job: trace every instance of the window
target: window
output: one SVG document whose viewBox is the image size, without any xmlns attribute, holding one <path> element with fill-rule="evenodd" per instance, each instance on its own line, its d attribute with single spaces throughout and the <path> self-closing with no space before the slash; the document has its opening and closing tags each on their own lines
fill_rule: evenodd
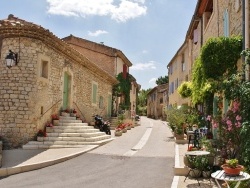
<svg viewBox="0 0 250 188">
<path fill-rule="evenodd" d="M 229 37 L 229 18 L 228 11 L 227 8 L 224 12 L 223 17 L 223 25 L 224 35 L 225 37 Z"/>
<path fill-rule="evenodd" d="M 43 81 L 48 82 L 49 75 L 50 71 L 50 59 L 49 57 L 42 54 L 38 54 L 38 70 L 37 74 L 40 81 Z"/>
<path fill-rule="evenodd" d="M 203 17 L 203 28 L 206 29 L 207 25 L 208 24 L 211 17 L 213 13 L 213 0 L 208 0 L 207 5 L 205 9 L 205 11 Z"/>
<path fill-rule="evenodd" d="M 41 66 L 41 75 L 40 76 L 44 78 L 47 78 L 48 80 L 48 61 L 43 61 L 42 59 Z"/>
<path fill-rule="evenodd" d="M 160 104 L 164 103 L 163 102 L 163 98 L 160 98 Z"/>
<path fill-rule="evenodd" d="M 185 56 L 186 55 L 182 54 L 182 60 L 181 65 L 182 71 L 185 71 Z"/>
<path fill-rule="evenodd" d="M 98 86 L 96 82 L 93 82 L 92 85 L 92 105 L 97 105 L 97 96 Z"/>
</svg>

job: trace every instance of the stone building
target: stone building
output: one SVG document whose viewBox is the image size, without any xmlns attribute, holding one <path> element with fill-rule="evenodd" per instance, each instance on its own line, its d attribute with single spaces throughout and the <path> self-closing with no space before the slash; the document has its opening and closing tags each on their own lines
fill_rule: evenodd
<svg viewBox="0 0 250 188">
<path fill-rule="evenodd" d="M 166 92 L 168 89 L 168 84 L 163 84 L 155 87 L 151 90 L 150 91 L 147 96 L 147 117 L 155 119 L 161 119 L 165 118 L 165 112 L 164 114 L 165 108 L 168 104 L 163 103 L 169 101 L 165 98 L 167 97 Z"/>
<path fill-rule="evenodd" d="M 118 49 L 107 46 L 102 43 L 97 43 L 71 35 L 62 39 L 70 45 L 70 46 L 78 51 L 105 71 L 114 77 L 115 77 L 120 73 L 124 74 L 122 75 L 127 75 L 128 72 L 129 74 L 129 69 L 132 65 L 128 58 L 124 55 L 122 51 L 118 50 Z M 140 87 L 137 83 L 135 78 L 131 75 L 130 76 L 131 80 L 130 103 L 130 110 L 132 111 L 136 109 L 136 101 L 137 97 Z M 119 104 L 123 102 L 123 97 L 117 97 L 113 96 L 113 113 L 116 114 L 119 109 Z"/>
<path fill-rule="evenodd" d="M 190 81 L 192 77 L 192 68 L 195 61 L 199 55 L 201 48 L 206 42 L 209 38 L 213 37 L 217 37 L 224 36 L 229 37 L 235 35 L 242 35 L 245 39 L 245 48 L 249 48 L 249 1 L 245 1 L 243 6 L 242 1 L 238 0 L 198 0 L 196 7 L 185 38 L 184 42 L 170 62 L 168 64 L 169 86 L 169 106 L 180 106 L 186 104 L 190 105 L 191 103 L 190 99 L 182 99 L 177 91 L 178 87 L 180 86 L 183 81 Z M 242 11 L 244 8 L 246 11 L 244 17 L 242 17 Z M 246 22 L 243 25 L 243 20 Z M 245 28 L 242 26 L 245 25 Z"/>
<path fill-rule="evenodd" d="M 111 114 L 112 92 L 112 88 L 117 82 L 112 71 L 108 72 L 94 63 L 88 58 L 49 31 L 40 26 L 15 17 L 12 14 L 6 19 L 0 21 L 0 57 L 1 61 L 0 68 L 1 75 L 0 80 L 0 134 L 4 141 L 5 148 L 14 148 L 24 144 L 35 137 L 38 130 L 43 128 L 46 122 L 51 119 L 51 114 L 58 114 L 60 110 L 66 108 L 75 109 L 86 122 L 92 121 L 92 113 L 102 113 L 105 115 Z M 12 67 L 7 66 L 6 56 L 16 58 L 16 60 Z"/>
</svg>

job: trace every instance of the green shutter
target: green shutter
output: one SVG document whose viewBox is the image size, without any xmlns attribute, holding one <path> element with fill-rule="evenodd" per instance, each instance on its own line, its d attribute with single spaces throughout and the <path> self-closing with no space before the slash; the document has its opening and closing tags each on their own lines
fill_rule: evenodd
<svg viewBox="0 0 250 188">
<path fill-rule="evenodd" d="M 97 103 L 97 85 L 93 83 L 92 88 L 93 89 L 92 94 L 92 103 L 95 104 Z"/>
</svg>

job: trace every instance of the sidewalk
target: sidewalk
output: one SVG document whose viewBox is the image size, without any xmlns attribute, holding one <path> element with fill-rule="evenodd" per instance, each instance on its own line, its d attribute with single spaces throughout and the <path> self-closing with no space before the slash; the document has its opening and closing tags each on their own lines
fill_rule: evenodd
<svg viewBox="0 0 250 188">
<path fill-rule="evenodd" d="M 200 186 L 199 185 L 197 180 L 192 178 L 188 177 L 187 178 L 185 176 L 188 172 L 188 170 L 185 166 L 183 162 L 183 157 L 187 151 L 188 145 L 189 144 L 176 144 L 175 147 L 175 167 L 174 171 L 175 175 L 173 180 L 172 187 L 170 188 L 217 188 L 217 187 L 213 179 L 211 178 L 210 180 L 205 178 L 199 178 Z"/>
</svg>

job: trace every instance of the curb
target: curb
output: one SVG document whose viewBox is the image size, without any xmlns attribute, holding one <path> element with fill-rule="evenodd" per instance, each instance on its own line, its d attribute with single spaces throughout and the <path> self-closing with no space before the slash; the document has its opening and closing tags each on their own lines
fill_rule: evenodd
<svg viewBox="0 0 250 188">
<path fill-rule="evenodd" d="M 56 159 L 47 160 L 40 162 L 23 165 L 19 165 L 11 167 L 4 168 L 0 168 L 0 177 L 7 176 L 19 173 L 35 170 L 39 169 L 56 164 L 60 163 L 78 156 L 82 154 L 90 151 L 95 149 L 100 146 L 98 145 L 92 145 L 87 147 L 90 147 L 79 152 L 74 152 L 73 154 L 69 154 L 65 156 L 54 158 Z M 57 149 L 52 149 L 55 150 Z"/>
</svg>

